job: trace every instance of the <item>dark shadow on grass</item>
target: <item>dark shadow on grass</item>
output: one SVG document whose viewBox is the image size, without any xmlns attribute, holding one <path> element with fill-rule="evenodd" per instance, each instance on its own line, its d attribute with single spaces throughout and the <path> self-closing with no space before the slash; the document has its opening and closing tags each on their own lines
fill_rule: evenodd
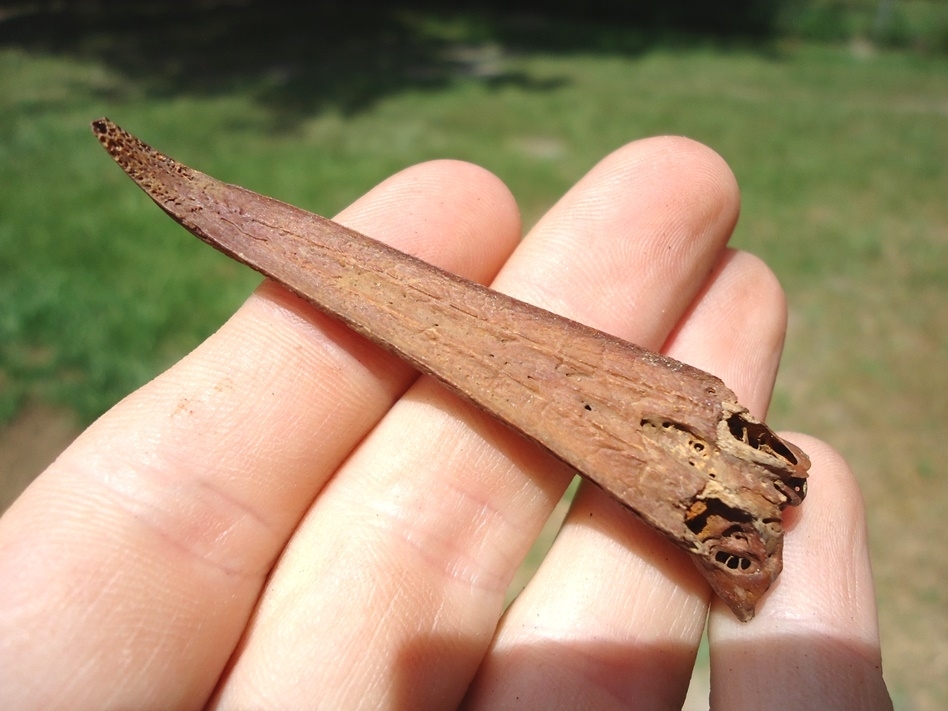
<svg viewBox="0 0 948 711">
<path fill-rule="evenodd" d="M 507 57 L 530 52 L 637 54 L 657 45 L 759 40 L 768 36 L 773 22 L 766 0 L 741 0 L 724 12 L 696 0 L 679 0 L 670 4 L 599 2 L 582 4 L 562 2 L 459 2 L 444 10 L 443 4 L 422 1 L 395 3 L 358 2 L 300 3 L 283 0 L 158 0 L 140 3 L 111 0 L 73 2 L 8 2 L 0 4 L 0 46 L 98 61 L 127 78 L 127 88 L 109 90 L 172 96 L 247 92 L 272 113 L 276 124 L 290 127 L 300 119 L 330 108 L 348 115 L 365 109 L 384 97 L 401 91 L 437 89 L 457 80 L 475 80 L 495 89 L 510 85 L 529 91 L 552 91 L 567 80 L 561 77 L 539 77 L 507 67 Z"/>
</svg>

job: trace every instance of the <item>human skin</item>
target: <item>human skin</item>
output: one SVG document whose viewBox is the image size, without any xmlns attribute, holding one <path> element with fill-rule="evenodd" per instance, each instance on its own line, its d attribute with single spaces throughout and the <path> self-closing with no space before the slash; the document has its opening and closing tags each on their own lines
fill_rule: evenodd
<svg viewBox="0 0 948 711">
<path fill-rule="evenodd" d="M 438 708 L 678 708 L 683 700 L 709 608 L 713 708 L 891 709 L 882 678 L 876 615 L 860 493 L 844 461 L 824 444 L 802 435 L 787 435 L 813 459 L 808 497 L 800 510 L 787 511 L 784 571 L 750 623 L 740 624 L 711 594 L 689 558 L 593 487 L 581 487 L 559 536 L 532 582 L 505 613 L 506 586 L 573 475 L 565 466 L 295 297 L 267 281 L 219 331 L 169 371 L 123 400 L 85 432 L 0 518 L 0 706 L 7 708 Z M 375 188 L 335 219 L 411 254 L 529 302 L 712 372 L 722 378 L 757 417 L 766 413 L 785 331 L 785 299 L 773 275 L 758 259 L 727 248 L 740 200 L 734 176 L 717 154 L 684 138 L 635 141 L 608 156 L 565 195 L 521 242 L 517 204 L 497 178 L 470 164 L 441 160 L 406 169 Z"/>
</svg>

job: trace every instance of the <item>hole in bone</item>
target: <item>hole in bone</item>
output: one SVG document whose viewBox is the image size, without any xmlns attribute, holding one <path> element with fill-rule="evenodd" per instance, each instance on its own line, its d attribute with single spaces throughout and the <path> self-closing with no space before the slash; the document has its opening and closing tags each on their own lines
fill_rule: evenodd
<svg viewBox="0 0 948 711">
<path fill-rule="evenodd" d="M 745 571 L 749 570 L 752 562 L 748 559 L 725 551 L 718 551 L 715 555 L 715 560 L 729 569 Z"/>
<path fill-rule="evenodd" d="M 707 527 L 712 516 L 731 524 L 720 535 L 728 537 L 745 537 L 740 524 L 750 522 L 753 517 L 746 512 L 729 506 L 716 498 L 695 499 L 689 508 L 689 515 L 686 515 L 686 525 L 694 534 L 700 537 Z"/>
<path fill-rule="evenodd" d="M 799 462 L 785 444 L 771 432 L 767 426 L 760 423 L 749 422 L 738 413 L 728 418 L 727 422 L 729 430 L 734 437 L 755 449 L 780 457 L 795 465 Z"/>
<path fill-rule="evenodd" d="M 796 505 L 800 503 L 806 494 L 807 482 L 805 478 L 791 477 L 786 477 L 785 479 L 775 481 L 774 486 L 784 494 L 790 502 Z"/>
</svg>

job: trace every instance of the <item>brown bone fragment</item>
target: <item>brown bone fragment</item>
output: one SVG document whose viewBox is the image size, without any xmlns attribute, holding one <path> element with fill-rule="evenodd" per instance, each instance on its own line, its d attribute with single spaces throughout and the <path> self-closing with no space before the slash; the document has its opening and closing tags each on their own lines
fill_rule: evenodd
<svg viewBox="0 0 948 711">
<path fill-rule="evenodd" d="M 164 210 L 198 238 L 269 277 L 428 374 L 561 459 L 691 555 L 714 590 L 743 621 L 753 618 L 756 603 L 780 573 L 782 562 L 782 509 L 803 501 L 809 460 L 799 448 L 779 438 L 738 403 L 734 394 L 714 376 L 450 274 L 315 214 L 212 178 L 166 157 L 104 118 L 92 122 L 93 132 L 119 165 Z"/>
</svg>

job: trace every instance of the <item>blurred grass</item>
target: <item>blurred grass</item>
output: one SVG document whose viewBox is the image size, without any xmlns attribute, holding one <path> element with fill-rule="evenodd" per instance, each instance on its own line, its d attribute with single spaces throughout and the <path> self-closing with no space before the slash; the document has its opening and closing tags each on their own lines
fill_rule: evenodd
<svg viewBox="0 0 948 711">
<path fill-rule="evenodd" d="M 0 419 L 11 419 L 26 402 L 66 406 L 87 422 L 199 343 L 237 307 L 260 279 L 187 236 L 135 189 L 100 149 L 88 130 L 89 120 L 105 114 L 160 149 L 212 175 L 330 216 L 393 171 L 424 159 L 450 157 L 475 161 L 498 174 L 517 195 L 528 225 L 605 153 L 634 138 L 664 133 L 685 134 L 710 145 L 728 159 L 742 186 L 744 208 L 734 243 L 766 258 L 785 286 L 791 305 L 790 338 L 771 417 L 775 424 L 815 432 L 843 450 L 857 470 L 867 499 L 889 682 L 904 709 L 935 709 L 948 704 L 948 560 L 943 554 L 941 523 L 948 515 L 948 493 L 940 465 L 948 417 L 948 68 L 945 58 L 803 44 L 750 48 L 703 43 L 643 44 L 638 36 L 603 27 L 608 40 L 559 52 L 520 46 L 514 53 L 471 19 L 410 16 L 403 19 L 437 41 L 438 66 L 422 63 L 399 69 L 411 80 L 372 94 L 372 72 L 354 74 L 362 83 L 358 102 L 313 102 L 295 68 L 276 65 L 213 86 L 197 76 L 198 91 L 179 75 L 170 89 L 102 53 L 70 54 L 0 46 Z"/>
</svg>

